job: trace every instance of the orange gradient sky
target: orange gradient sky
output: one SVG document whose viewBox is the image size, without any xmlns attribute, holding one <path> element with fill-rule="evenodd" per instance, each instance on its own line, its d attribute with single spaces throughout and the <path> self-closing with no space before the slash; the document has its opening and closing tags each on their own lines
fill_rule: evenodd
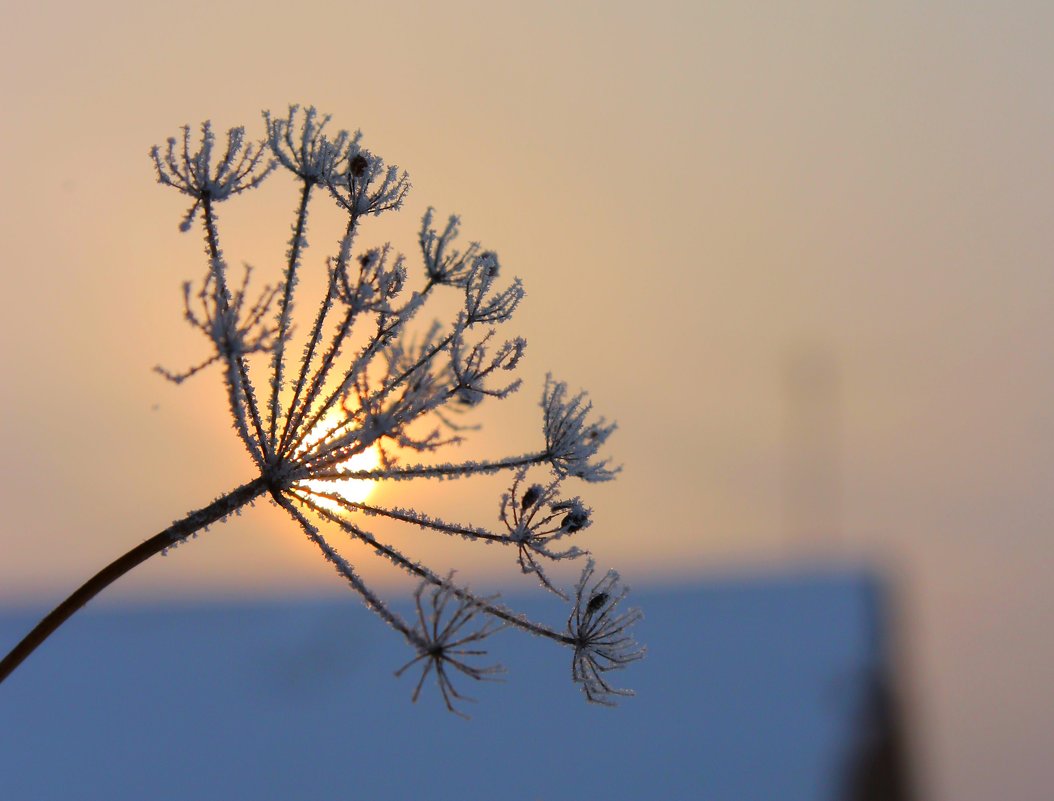
<svg viewBox="0 0 1054 801">
<path fill-rule="evenodd" d="M 599 412 L 621 423 L 609 451 L 626 469 L 616 483 L 580 490 L 597 512 L 585 543 L 634 582 L 685 580 L 717 570 L 825 559 L 878 559 L 901 577 L 931 730 L 924 739 L 939 768 L 935 780 L 944 798 L 1026 797 L 985 781 L 997 759 L 1001 776 L 1036 777 L 1054 710 L 1035 703 L 1041 675 L 1054 675 L 1051 521 L 1054 513 L 1054 357 L 1052 188 L 1054 184 L 1054 7 L 1043 3 L 471 3 L 182 3 L 17 4 L 2 0 L 0 217 L 3 233 L 2 433 L 0 600 L 53 599 L 119 553 L 253 475 L 230 426 L 216 371 L 174 388 L 150 370 L 193 364 L 207 346 L 181 319 L 180 284 L 203 271 L 200 237 L 176 231 L 185 203 L 156 185 L 146 151 L 189 122 L 262 129 L 259 110 L 313 103 L 346 129 L 362 128 L 367 147 L 409 171 L 415 187 L 403 212 L 363 230 L 362 245 L 388 240 L 412 257 L 421 212 L 461 213 L 464 236 L 499 252 L 505 273 L 523 278 L 529 296 L 509 329 L 529 340 L 522 393 L 485 415 L 486 429 L 466 453 L 499 456 L 540 444 L 540 392 L 546 371 L 590 391 Z M 263 505 L 121 581 L 113 596 L 339 591 L 342 587 L 288 520 Z M 279 175 L 259 192 L 220 207 L 228 259 L 277 276 L 295 203 L 293 185 Z M 469 483 L 426 487 L 411 499 L 384 489 L 379 500 L 496 524 L 499 484 L 478 493 Z M 527 587 L 508 553 L 426 542 L 417 554 L 468 567 L 496 586 Z M 307 265 L 319 269 L 336 239 L 322 214 L 313 223 Z M 997 720 L 988 739 L 960 734 L 977 720 Z M 363 563 L 364 574 L 383 582 L 389 574 Z"/>
</svg>

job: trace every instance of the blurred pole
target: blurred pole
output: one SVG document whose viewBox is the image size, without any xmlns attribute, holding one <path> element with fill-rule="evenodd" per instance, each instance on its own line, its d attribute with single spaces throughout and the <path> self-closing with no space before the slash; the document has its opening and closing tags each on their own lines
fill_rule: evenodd
<svg viewBox="0 0 1054 801">
<path fill-rule="evenodd" d="M 842 545 L 841 520 L 840 443 L 840 373 L 837 359 L 830 350 L 820 345 L 798 346 L 788 352 L 783 363 L 784 435 L 782 476 L 784 537 L 788 545 L 795 551 L 803 547 L 810 552 L 828 555 Z"/>
</svg>

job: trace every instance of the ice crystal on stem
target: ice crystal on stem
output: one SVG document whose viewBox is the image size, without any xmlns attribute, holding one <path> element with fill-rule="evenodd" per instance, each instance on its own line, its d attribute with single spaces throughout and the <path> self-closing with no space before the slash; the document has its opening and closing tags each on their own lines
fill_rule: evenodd
<svg viewBox="0 0 1054 801">
<path fill-rule="evenodd" d="M 574 680 L 582 685 L 583 692 L 589 701 L 613 706 L 615 696 L 633 696 L 633 690 L 613 688 L 603 674 L 620 669 L 644 656 L 644 649 L 638 646 L 629 633 L 630 628 L 643 617 L 639 610 L 633 609 L 619 613 L 616 609 L 628 594 L 628 588 L 619 587 L 619 574 L 611 569 L 602 579 L 589 586 L 596 566 L 591 558 L 584 569 L 576 589 L 574 608 L 568 621 L 568 631 L 574 646 L 572 675 Z"/>
<path fill-rule="evenodd" d="M 254 303 L 248 307 L 246 298 L 252 269 L 246 265 L 242 286 L 233 294 L 231 306 L 225 311 L 212 302 L 215 276 L 211 271 L 206 277 L 199 291 L 193 294 L 190 281 L 183 286 L 185 318 L 191 325 L 204 333 L 215 344 L 216 354 L 181 373 L 173 373 L 162 367 L 156 367 L 155 371 L 177 384 L 182 382 L 206 367 L 230 354 L 245 356 L 259 352 L 269 352 L 274 349 L 276 329 L 265 320 L 279 291 L 278 287 L 265 286 Z M 200 313 L 194 310 L 192 298 L 200 302 Z"/>
<path fill-rule="evenodd" d="M 587 553 L 576 546 L 571 546 L 563 550 L 553 550 L 550 546 L 555 540 L 572 535 L 589 526 L 591 510 L 584 506 L 578 498 L 563 500 L 558 497 L 560 480 L 556 479 L 546 485 L 532 484 L 520 494 L 519 489 L 527 474 L 523 468 L 517 473 L 510 492 L 502 496 L 500 518 L 508 530 L 508 539 L 517 546 L 519 564 L 523 572 L 536 574 L 544 586 L 566 600 L 568 596 L 553 585 L 546 575 L 538 558 L 542 557 L 551 560 L 574 559 Z"/>
<path fill-rule="evenodd" d="M 593 406 L 586 399 L 586 393 L 582 392 L 567 400 L 567 384 L 547 378 L 542 403 L 544 414 L 544 429 L 548 456 L 557 474 L 562 477 L 567 475 L 579 477 L 587 481 L 606 481 L 614 478 L 621 468 L 608 468 L 609 460 L 592 460 L 615 428 L 617 424 L 607 424 L 603 416 L 594 422 L 586 420 Z"/>
<path fill-rule="evenodd" d="M 227 134 L 227 148 L 214 165 L 213 158 L 215 138 L 210 121 L 205 121 L 201 127 L 201 142 L 196 151 L 191 152 L 191 127 L 185 125 L 182 130 L 182 148 L 177 137 L 169 137 L 164 155 L 158 145 L 149 151 L 155 165 L 159 183 L 172 186 L 195 200 L 180 225 L 182 231 L 189 231 L 199 207 L 207 200 L 219 202 L 259 185 L 275 167 L 275 161 L 269 158 L 263 142 L 246 145 L 244 127 L 231 128 Z"/>
<path fill-rule="evenodd" d="M 210 341 L 209 356 L 181 373 L 157 370 L 176 384 L 218 363 L 234 428 L 252 458 L 258 476 L 122 556 L 57 608 L 0 665 L 0 681 L 80 606 L 129 569 L 266 494 L 285 512 L 364 603 L 412 645 L 417 655 L 398 672 L 423 666 L 412 697 L 418 699 L 425 679 L 434 675 L 446 708 L 461 714 L 454 702 L 466 699 L 452 684 L 453 673 L 476 680 L 494 677 L 498 668 L 475 666 L 479 643 L 499 628 L 513 627 L 573 650 L 573 674 L 589 700 L 606 704 L 623 692 L 608 685 L 603 674 L 640 657 L 627 631 L 640 615 L 614 612 L 624 595 L 613 572 L 589 589 L 592 560 L 574 591 L 561 590 L 547 572 L 548 564 L 580 557 L 587 552 L 570 542 L 591 523 L 591 511 L 579 498 L 562 496 L 567 480 L 607 481 L 619 471 L 598 453 L 616 427 L 594 416 L 585 392 L 570 397 L 565 384 L 547 377 L 542 396 L 540 448 L 484 461 L 444 461 L 436 457 L 479 427 L 464 420 L 482 403 L 504 399 L 522 386 L 515 374 L 527 346 L 520 336 L 499 336 L 525 296 L 520 279 L 505 280 L 496 254 L 475 242 L 458 249 L 459 217 L 451 216 L 440 231 L 429 208 L 418 231 L 421 268 L 416 286 L 404 257 L 387 245 L 357 249 L 362 224 L 372 217 L 401 207 L 410 187 L 408 175 L 362 147 L 361 134 L 329 130 L 329 117 L 295 105 L 279 116 L 264 111 L 265 134 L 258 143 L 247 143 L 244 128 L 231 128 L 221 153 L 209 121 L 195 144 L 189 126 L 150 153 L 159 181 L 193 200 L 179 227 L 186 232 L 199 219 L 206 255 L 205 276 L 197 290 L 184 286 L 184 318 Z M 536 621 L 439 574 L 369 529 L 379 519 L 405 524 L 427 537 L 450 537 L 508 547 L 520 571 L 574 605 L 567 628 Z M 299 191 L 279 283 L 251 292 L 249 268 L 234 288 L 221 242 L 216 205 L 255 188 L 275 171 L 288 175 Z M 495 473 L 508 473 L 512 487 L 500 498 L 497 527 L 439 519 L 407 503 L 390 506 L 341 494 L 348 479 L 394 482 L 465 479 Z M 408 623 L 370 588 L 327 531 L 357 543 L 418 581 L 415 622 Z M 314 268 L 305 265 L 309 211 L 319 197 L 336 202 L 346 215 L 331 255 Z M 459 308 L 447 322 L 436 321 L 414 333 L 409 327 L 436 294 L 447 291 L 460 298 Z M 324 286 L 312 313 L 294 325 L 300 274 L 316 268 Z M 379 455 L 377 467 L 354 469 L 352 460 L 370 451 Z"/>
<path fill-rule="evenodd" d="M 430 281 L 453 286 L 464 287 L 477 262 L 484 259 L 497 266 L 497 256 L 489 251 L 483 251 L 478 242 L 471 242 L 463 253 L 452 246 L 458 235 L 460 219 L 456 214 L 450 216 L 442 232 L 432 227 L 434 213 L 434 209 L 430 207 L 423 216 L 419 236 L 419 242 L 423 257 L 426 272 Z"/>
<path fill-rule="evenodd" d="M 268 111 L 263 112 L 267 135 L 267 143 L 274 156 L 283 167 L 305 181 L 311 183 L 328 183 L 341 180 L 335 170 L 348 147 L 357 148 L 362 134 L 358 132 L 352 135 L 342 129 L 331 139 L 322 133 L 331 118 L 327 115 L 320 118 L 314 106 L 301 111 L 299 105 L 290 105 L 287 118 L 275 117 Z"/>
<path fill-rule="evenodd" d="M 453 686 L 449 670 L 455 670 L 475 680 L 492 679 L 506 670 L 498 664 L 482 667 L 469 664 L 468 658 L 486 655 L 486 651 L 473 646 L 505 626 L 486 614 L 484 609 L 476 600 L 456 593 L 448 583 L 430 589 L 428 602 L 422 602 L 422 596 L 431 585 L 424 580 L 415 591 L 417 620 L 414 628 L 406 633 L 407 638 L 418 654 L 395 673 L 397 677 L 418 663 L 423 663 L 420 677 L 411 697 L 416 702 L 429 672 L 434 672 L 447 709 L 462 717 L 466 717 L 454 704 L 455 700 L 475 700 L 459 693 Z M 481 624 L 475 625 L 476 618 L 485 618 Z"/>
</svg>

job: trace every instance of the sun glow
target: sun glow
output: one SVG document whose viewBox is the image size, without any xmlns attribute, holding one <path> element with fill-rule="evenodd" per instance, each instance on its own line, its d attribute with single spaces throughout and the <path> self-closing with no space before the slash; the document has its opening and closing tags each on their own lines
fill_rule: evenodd
<svg viewBox="0 0 1054 801">
<path fill-rule="evenodd" d="M 366 479 L 346 479 L 344 480 L 307 480 L 299 483 L 315 492 L 338 495 L 353 503 L 362 503 L 367 499 L 376 486 L 377 481 Z M 367 450 L 350 458 L 339 465 L 341 469 L 354 470 L 372 470 L 380 466 L 380 457 L 376 448 L 372 447 Z M 318 504 L 336 511 L 343 508 L 337 502 L 324 498 L 315 498 Z"/>
<path fill-rule="evenodd" d="M 303 486 L 314 492 L 337 495 L 352 503 L 362 503 L 367 499 L 376 486 L 377 481 L 365 479 L 323 480 L 315 479 L 298 482 Z M 340 470 L 363 471 L 376 469 L 382 464 L 377 447 L 371 447 L 366 450 L 349 458 L 337 465 Z M 330 426 L 328 418 L 324 418 L 315 428 L 311 435 L 306 436 L 301 449 L 309 448 L 325 435 Z M 333 511 L 345 509 L 339 503 L 325 498 L 315 498 L 315 502 Z"/>
</svg>

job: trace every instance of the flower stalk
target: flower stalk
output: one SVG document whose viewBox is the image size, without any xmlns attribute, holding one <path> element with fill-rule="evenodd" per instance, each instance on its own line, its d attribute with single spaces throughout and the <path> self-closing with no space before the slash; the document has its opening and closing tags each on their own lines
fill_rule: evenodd
<svg viewBox="0 0 1054 801">
<path fill-rule="evenodd" d="M 148 559 L 173 547 L 192 535 L 228 517 L 264 494 L 268 489 L 265 478 L 261 477 L 249 482 L 222 496 L 207 506 L 193 512 L 119 557 L 92 577 L 53 610 L 0 661 L 0 682 L 4 681 L 21 663 L 41 645 L 71 616 L 112 583 Z"/>
<path fill-rule="evenodd" d="M 541 399 L 541 441 L 535 451 L 478 461 L 438 460 L 433 454 L 454 447 L 479 428 L 470 418 L 481 404 L 503 400 L 522 386 L 514 374 L 527 349 L 522 337 L 497 338 L 526 295 L 519 277 L 505 282 L 497 255 L 477 242 L 458 248 L 460 219 L 452 214 L 440 231 L 431 208 L 424 214 L 417 237 L 421 261 L 420 288 L 413 292 L 406 258 L 385 245 L 356 252 L 359 231 L 369 218 L 401 208 L 410 186 L 407 174 L 362 147 L 360 133 L 326 131 L 329 117 L 292 105 L 285 117 L 264 112 L 265 137 L 249 143 L 243 128 L 230 129 L 221 154 L 210 123 L 204 123 L 195 149 L 190 127 L 150 152 L 159 183 L 190 199 L 179 230 L 201 225 L 207 266 L 199 288 L 184 284 L 185 319 L 209 341 L 209 356 L 183 372 L 156 370 L 177 385 L 218 363 L 234 428 L 259 476 L 164 530 L 107 566 L 49 614 L 0 664 L 0 682 L 68 618 L 111 583 L 147 559 L 264 495 L 288 515 L 366 606 L 404 639 L 414 654 L 396 675 L 418 665 L 423 671 L 411 696 L 417 701 L 426 677 L 434 676 L 447 709 L 462 715 L 456 704 L 469 699 L 454 687 L 453 678 L 492 679 L 500 667 L 475 664 L 485 653 L 480 644 L 499 630 L 518 629 L 572 650 L 572 675 L 589 701 L 606 704 L 629 691 L 613 687 L 606 675 L 643 655 L 627 631 L 641 616 L 636 610 L 616 611 L 626 594 L 613 570 L 591 587 L 592 559 L 575 587 L 563 591 L 548 574 L 548 564 L 583 557 L 588 551 L 569 542 L 592 523 L 592 511 L 577 497 L 563 496 L 566 481 L 601 482 L 615 478 L 620 469 L 599 453 L 616 426 L 594 415 L 586 393 L 570 394 L 566 384 L 547 377 Z M 548 591 L 573 604 L 566 625 L 535 621 L 421 563 L 366 527 L 376 518 L 417 527 L 426 536 L 457 537 L 507 548 L 514 564 Z M 217 205 L 256 188 L 275 171 L 292 175 L 298 195 L 280 282 L 250 295 L 250 269 L 234 284 L 221 245 Z M 511 483 L 497 503 L 500 529 L 474 523 L 443 521 L 413 506 L 383 506 L 342 497 L 341 484 L 352 479 L 385 483 L 400 491 L 415 481 L 466 480 L 489 474 L 508 474 Z M 325 195 L 347 214 L 335 255 L 325 260 L 325 290 L 303 336 L 295 324 L 298 282 L 306 264 L 311 201 Z M 406 620 L 373 591 L 326 531 L 332 529 L 418 580 L 415 620 Z M 416 336 L 410 325 L 444 287 L 461 305 L 446 323 L 435 321 Z M 349 466 L 350 458 L 375 452 L 379 466 L 362 470 Z M 301 353 L 298 369 L 290 355 Z"/>
</svg>

